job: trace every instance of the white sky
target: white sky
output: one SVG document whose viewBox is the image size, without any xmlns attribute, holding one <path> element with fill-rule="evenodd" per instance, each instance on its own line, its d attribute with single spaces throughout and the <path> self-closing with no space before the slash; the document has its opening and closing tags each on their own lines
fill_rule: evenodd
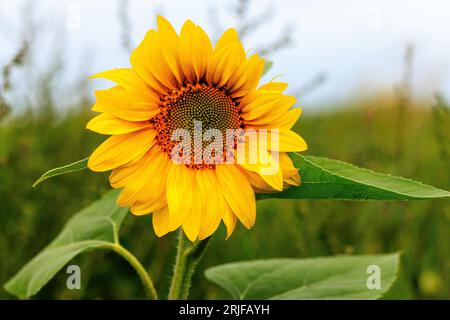
<svg viewBox="0 0 450 320">
<path fill-rule="evenodd" d="M 247 48 L 255 48 L 270 42 L 287 23 L 292 24 L 294 42 L 292 46 L 279 52 L 270 58 L 275 64 L 269 76 L 281 74 L 283 80 L 288 81 L 293 89 L 300 87 L 321 72 L 326 72 L 328 79 L 321 87 L 299 101 L 302 107 L 311 109 L 329 101 L 341 101 L 364 90 L 391 90 L 402 78 L 403 53 L 405 46 L 410 43 L 415 46 L 413 89 L 418 96 L 427 98 L 438 89 L 450 98 L 450 1 L 442 0 L 416 1 L 399 0 L 395 1 L 373 0 L 327 0 L 305 1 L 281 0 L 252 0 L 251 13 L 256 15 L 267 7 L 273 8 L 274 16 L 270 23 L 244 41 Z M 38 70 L 45 69 L 56 51 L 69 62 L 62 84 L 81 76 L 112 68 L 129 66 L 128 55 L 120 44 L 120 29 L 118 21 L 118 2 L 114 0 L 41 0 L 29 2 L 36 6 L 36 19 L 43 34 L 36 47 L 33 68 Z M 225 27 L 236 26 L 228 11 L 236 1 L 190 0 L 162 1 L 130 0 L 130 16 L 132 20 L 132 46 L 137 45 L 147 30 L 155 25 L 155 13 L 163 13 L 178 29 L 188 17 L 211 33 L 215 32 L 209 17 L 209 8 L 216 6 L 219 11 L 220 22 Z M 0 0 L 0 66 L 9 60 L 20 44 L 18 40 L 23 32 L 24 17 L 22 1 Z M 92 87 L 106 86 L 103 82 L 95 80 Z M 58 88 L 57 92 L 64 96 L 64 88 Z M 64 39 L 64 45 L 56 41 L 58 37 Z M 79 26 L 76 18 L 79 11 Z M 27 77 L 22 73 L 17 77 Z"/>
</svg>

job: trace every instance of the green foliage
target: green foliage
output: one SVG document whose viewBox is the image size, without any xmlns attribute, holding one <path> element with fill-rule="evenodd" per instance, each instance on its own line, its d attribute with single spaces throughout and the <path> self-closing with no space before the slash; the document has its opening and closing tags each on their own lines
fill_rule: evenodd
<svg viewBox="0 0 450 320">
<path fill-rule="evenodd" d="M 65 226 L 59 235 L 49 245 L 27 264 L 5 285 L 5 289 L 9 292 L 21 298 L 28 298 L 35 294 L 67 264 L 71 260 L 79 254 L 96 249 L 109 248 L 113 245 L 118 245 L 118 231 L 123 220 L 128 211 L 126 208 L 121 208 L 116 205 L 115 201 L 118 195 L 118 191 L 111 191 L 100 199 L 73 216 Z"/>
<path fill-rule="evenodd" d="M 33 187 L 35 187 L 40 183 L 50 178 L 69 173 L 83 170 L 87 168 L 87 163 L 89 158 L 85 158 L 85 159 L 80 160 L 73 163 L 56 168 L 50 170 L 43 174 L 33 185 Z"/>
<path fill-rule="evenodd" d="M 278 300 L 289 299 L 375 299 L 380 297 L 390 288 L 396 277 L 399 257 L 397 253 L 387 255 L 361 256 L 344 256 L 302 259 L 271 259 L 231 263 L 218 266 L 207 269 L 205 274 L 208 279 L 225 289 L 236 299 L 274 299 Z M 369 289 L 367 285 L 369 276 L 374 272 L 373 277 L 379 271 L 380 288 L 373 287 Z M 368 266 L 377 266 L 378 270 L 372 271 Z"/>
<path fill-rule="evenodd" d="M 425 199 L 449 197 L 450 192 L 416 182 L 408 179 L 377 173 L 370 170 L 357 167 L 340 161 L 319 157 L 291 154 L 295 167 L 299 168 L 300 175 L 302 180 L 301 186 L 290 188 L 288 190 L 278 193 L 258 195 L 258 199 L 273 198 L 310 199 L 366 200 L 404 200 Z"/>
</svg>

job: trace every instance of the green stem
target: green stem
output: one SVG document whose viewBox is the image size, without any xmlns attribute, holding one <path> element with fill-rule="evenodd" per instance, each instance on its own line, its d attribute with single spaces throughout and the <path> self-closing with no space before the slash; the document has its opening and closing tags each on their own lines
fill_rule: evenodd
<svg viewBox="0 0 450 320">
<path fill-rule="evenodd" d="M 183 232 L 180 227 L 178 238 L 177 253 L 171 284 L 168 296 L 168 300 L 175 300 L 179 299 L 180 295 L 180 291 L 182 284 L 186 262 L 185 251 L 185 240 Z"/>
<path fill-rule="evenodd" d="M 186 300 L 188 299 L 189 292 L 191 284 L 192 277 L 194 273 L 196 267 L 198 263 L 201 259 L 203 255 L 206 250 L 208 244 L 211 237 L 206 239 L 198 242 L 185 253 L 189 257 L 187 266 L 185 271 L 185 275 L 181 292 L 181 299 Z"/>
<path fill-rule="evenodd" d="M 149 275 L 145 269 L 136 257 L 129 251 L 118 243 L 111 245 L 111 249 L 117 253 L 121 256 L 134 268 L 140 279 L 145 290 L 147 298 L 151 300 L 157 300 L 158 296 L 152 280 Z"/>
<path fill-rule="evenodd" d="M 205 251 L 210 238 L 197 242 L 191 246 L 186 241 L 182 230 L 180 229 L 178 241 L 177 254 L 172 280 L 169 292 L 168 299 L 170 300 L 187 299 L 189 294 L 190 284 L 196 266 L 203 255 L 204 251 Z"/>
</svg>

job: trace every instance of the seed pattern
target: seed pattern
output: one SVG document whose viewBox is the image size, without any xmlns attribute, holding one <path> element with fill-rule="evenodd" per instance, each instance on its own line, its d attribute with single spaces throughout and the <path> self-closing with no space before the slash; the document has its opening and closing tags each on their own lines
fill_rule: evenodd
<svg viewBox="0 0 450 320">
<path fill-rule="evenodd" d="M 170 157 L 173 147 L 179 142 L 171 140 L 172 134 L 176 129 L 184 129 L 189 132 L 191 140 L 191 146 L 198 144 L 202 146 L 202 155 L 206 145 L 210 142 L 198 141 L 208 129 L 216 129 L 221 132 L 224 145 L 223 152 L 223 160 L 226 160 L 227 154 L 225 149 L 226 133 L 226 129 L 238 129 L 243 128 L 243 121 L 240 115 L 239 107 L 239 103 L 230 97 L 225 90 L 204 84 L 188 84 L 178 89 L 171 92 L 161 99 L 161 112 L 151 120 L 157 132 L 157 141 L 160 146 Z M 206 168 L 213 168 L 216 166 L 211 163 L 210 159 L 194 159 L 193 147 L 190 157 L 191 163 L 186 165 L 191 168 L 199 169 Z M 195 126 L 197 120 L 201 123 L 201 129 Z M 194 135 L 195 131 L 203 133 L 200 135 Z M 180 153 L 180 158 L 183 159 L 184 155 Z M 212 156 L 215 156 L 214 151 Z"/>
</svg>

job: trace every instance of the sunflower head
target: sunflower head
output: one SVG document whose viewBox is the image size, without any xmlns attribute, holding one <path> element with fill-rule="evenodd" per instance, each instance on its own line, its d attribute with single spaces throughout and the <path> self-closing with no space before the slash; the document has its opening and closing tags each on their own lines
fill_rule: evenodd
<svg viewBox="0 0 450 320">
<path fill-rule="evenodd" d="M 113 88 L 96 91 L 96 102 L 92 110 L 101 113 L 87 124 L 87 129 L 111 136 L 95 150 L 89 159 L 88 166 L 93 171 L 111 171 L 110 182 L 112 187 L 123 189 L 118 199 L 118 205 L 129 207 L 135 215 L 152 214 L 155 233 L 160 236 L 182 227 L 190 241 L 209 237 L 223 221 L 230 236 L 238 220 L 247 228 L 253 227 L 256 218 L 255 192 L 275 192 L 292 185 L 300 185 L 300 177 L 287 152 L 306 151 L 306 144 L 302 138 L 290 130 L 301 114 L 300 108 L 294 108 L 295 98 L 283 93 L 288 84 L 273 81 L 258 87 L 265 61 L 256 54 L 247 55 L 234 29 L 227 29 L 214 47 L 204 30 L 188 19 L 178 34 L 167 20 L 160 16 L 157 19 L 157 30 L 149 30 L 144 39 L 131 55 L 131 68 L 112 69 L 93 76 L 107 79 L 117 83 Z"/>
</svg>

